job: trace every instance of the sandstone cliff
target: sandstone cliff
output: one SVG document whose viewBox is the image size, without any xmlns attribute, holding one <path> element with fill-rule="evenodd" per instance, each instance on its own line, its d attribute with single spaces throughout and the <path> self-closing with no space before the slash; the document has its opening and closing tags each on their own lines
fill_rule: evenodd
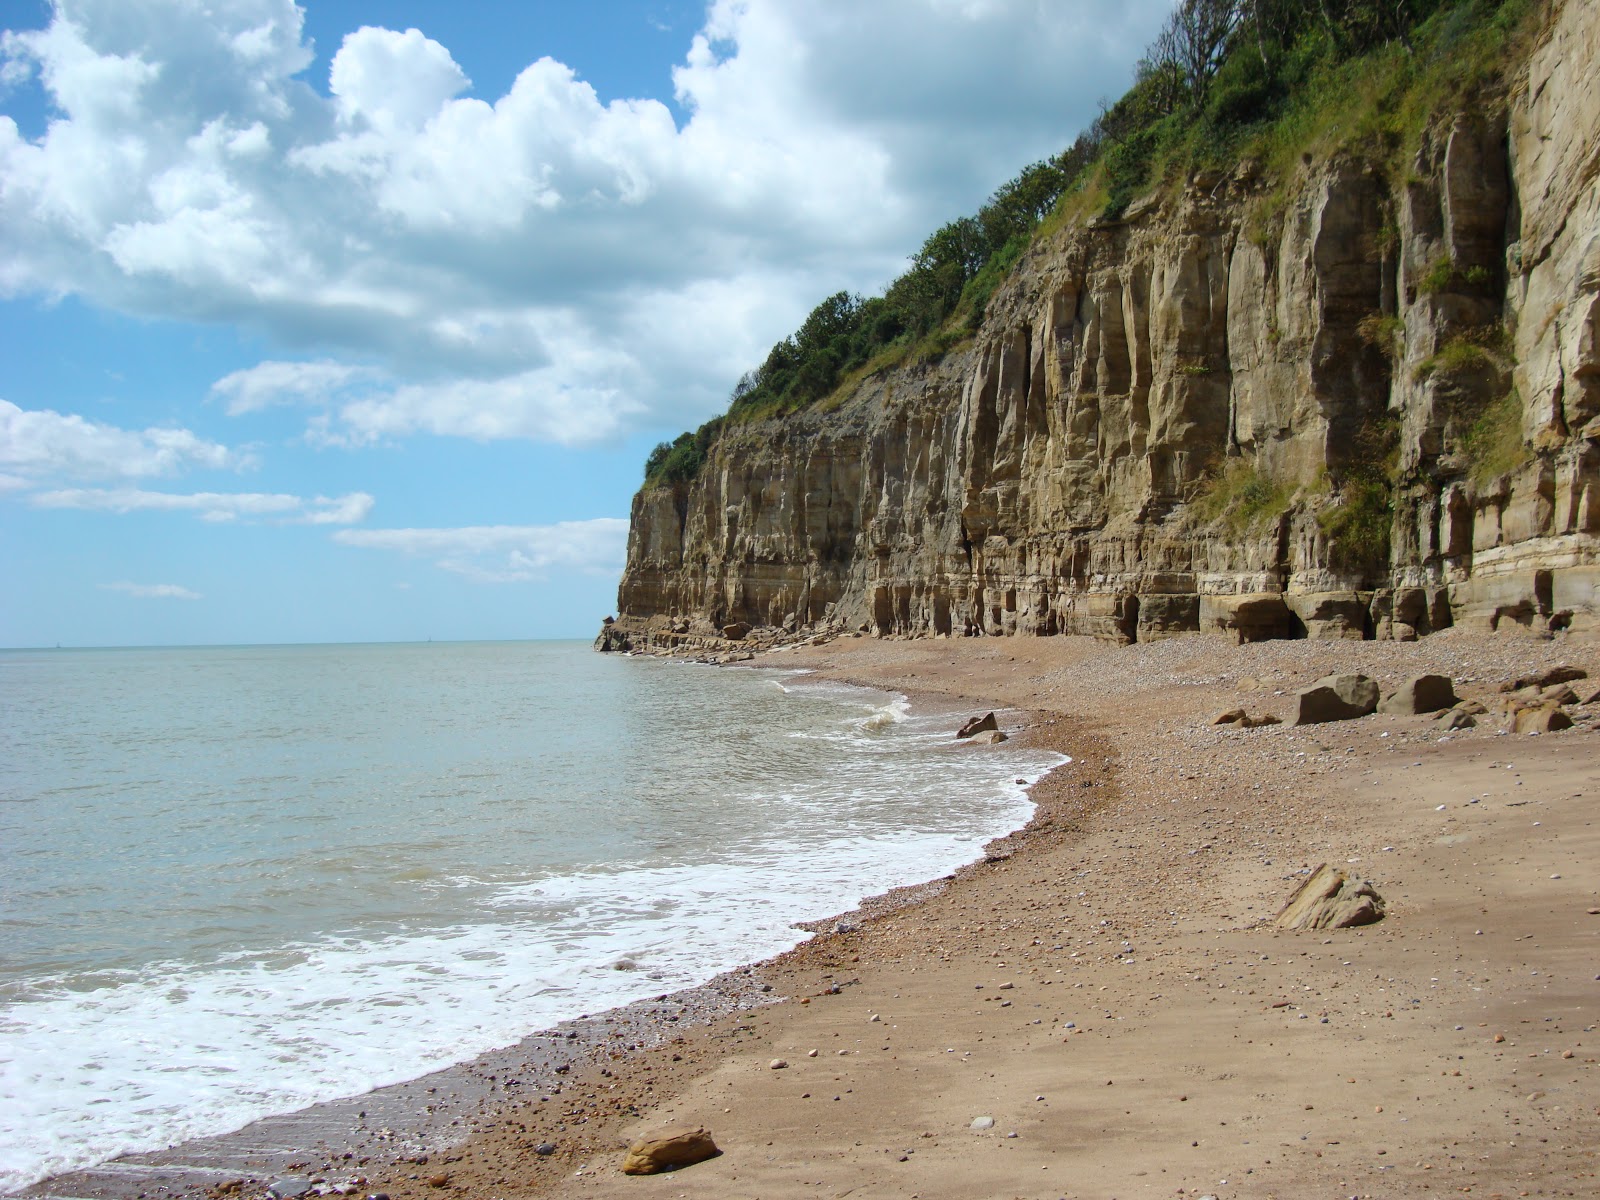
<svg viewBox="0 0 1600 1200">
<path fill-rule="evenodd" d="M 889 635 L 1086 633 L 1129 641 L 1200 629 L 1246 640 L 1287 636 L 1409 638 L 1458 622 L 1561 628 L 1595 622 L 1600 565 L 1600 101 L 1600 4 L 1561 3 L 1505 101 L 1433 123 L 1403 178 L 1348 155 L 1306 163 L 1292 180 L 1265 178 L 1253 163 L 1149 196 L 1115 222 L 1080 224 L 1038 239 L 991 302 L 976 338 L 958 350 L 868 379 L 837 408 L 726 429 L 692 483 L 647 487 L 636 495 L 617 620 L 603 645 L 705 643 L 729 626 L 846 627 Z"/>
</svg>

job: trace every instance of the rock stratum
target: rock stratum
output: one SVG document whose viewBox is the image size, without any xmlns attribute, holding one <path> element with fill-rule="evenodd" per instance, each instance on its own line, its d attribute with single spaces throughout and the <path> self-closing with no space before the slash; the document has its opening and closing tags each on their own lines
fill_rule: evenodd
<svg viewBox="0 0 1600 1200">
<path fill-rule="evenodd" d="M 1600 605 L 1600 88 L 1600 4 L 1560 3 L 1505 95 L 1430 125 L 1407 171 L 1394 172 L 1349 154 L 1303 163 L 1292 179 L 1269 179 L 1252 161 L 1151 194 L 1114 221 L 1087 221 L 1039 237 L 993 298 L 975 338 L 948 353 L 875 374 L 829 405 L 777 419 L 726 427 L 693 481 L 644 487 L 635 497 L 617 620 L 600 635 L 602 648 L 712 647 L 764 628 L 864 631 L 886 636 L 1086 634 L 1129 642 L 1200 630 L 1247 641 L 1281 637 L 1412 638 L 1451 625 L 1593 628 Z"/>
</svg>

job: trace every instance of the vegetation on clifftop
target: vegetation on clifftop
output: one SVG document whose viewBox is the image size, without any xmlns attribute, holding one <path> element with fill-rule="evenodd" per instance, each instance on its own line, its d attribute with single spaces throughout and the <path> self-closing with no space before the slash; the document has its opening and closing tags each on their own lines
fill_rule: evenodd
<svg viewBox="0 0 1600 1200">
<path fill-rule="evenodd" d="M 1185 181 L 1196 171 L 1222 171 L 1249 156 L 1273 186 L 1261 207 L 1262 238 L 1287 200 L 1301 163 L 1349 150 L 1400 172 L 1430 116 L 1494 86 L 1539 0 L 1177 0 L 1171 18 L 1136 67 L 1134 84 L 1062 153 L 1030 165 L 996 191 L 975 215 L 950 222 L 932 233 L 883 295 L 866 298 L 841 291 L 822 301 L 795 333 L 774 345 L 764 362 L 737 381 L 727 414 L 654 449 L 646 465 L 646 486 L 692 480 L 726 424 L 777 417 L 830 402 L 859 380 L 917 357 L 936 357 L 969 338 L 983 320 L 991 296 L 1037 237 L 1073 220 L 1117 221 L 1134 198 L 1158 186 Z M 1439 265 L 1438 286 L 1452 284 L 1454 264 Z"/>
</svg>

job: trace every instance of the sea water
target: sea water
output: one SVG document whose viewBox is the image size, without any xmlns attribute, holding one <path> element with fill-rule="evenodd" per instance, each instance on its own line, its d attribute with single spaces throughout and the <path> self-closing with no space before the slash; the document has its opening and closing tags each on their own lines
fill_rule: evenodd
<svg viewBox="0 0 1600 1200">
<path fill-rule="evenodd" d="M 865 896 L 946 873 L 1028 818 L 1023 787 L 1062 760 L 1043 751 L 975 750 L 952 743 L 949 718 L 914 715 L 902 698 L 772 670 L 721 669 L 595 653 L 579 643 L 496 643 L 0 652 L 0 1193 L 56 1173 L 419 1076 L 575 1016 L 692 984 L 798 943 L 796 924 L 846 910 Z"/>
</svg>

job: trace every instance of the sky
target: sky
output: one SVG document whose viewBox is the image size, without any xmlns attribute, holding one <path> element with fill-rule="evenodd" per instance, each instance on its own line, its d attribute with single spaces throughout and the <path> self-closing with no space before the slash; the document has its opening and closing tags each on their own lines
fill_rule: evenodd
<svg viewBox="0 0 1600 1200">
<path fill-rule="evenodd" d="M 590 637 L 614 607 L 630 506 L 649 448 L 725 410 L 732 385 L 826 295 L 880 292 L 935 227 L 971 211 L 1024 165 L 1064 148 L 1126 84 L 1172 0 L 523 0 L 505 3 L 415 0 L 0 0 L 0 630 L 0 646 L 166 645 Z"/>
</svg>

